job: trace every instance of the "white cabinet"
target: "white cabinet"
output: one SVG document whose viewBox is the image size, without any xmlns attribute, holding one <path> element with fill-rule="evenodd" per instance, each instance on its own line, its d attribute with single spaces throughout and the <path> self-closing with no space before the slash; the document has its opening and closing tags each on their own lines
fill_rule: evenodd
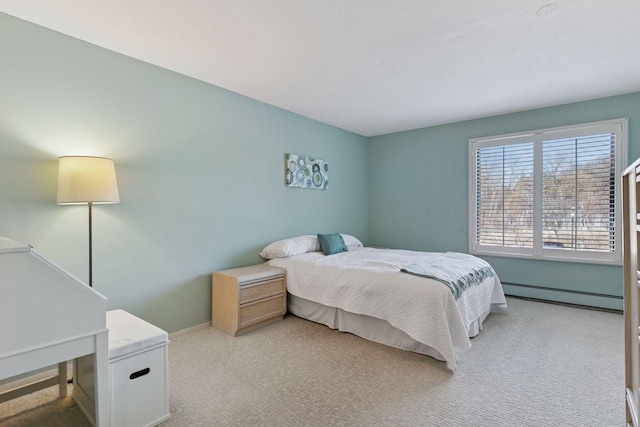
<svg viewBox="0 0 640 427">
<path fill-rule="evenodd" d="M 168 334 L 159 328 L 122 310 L 113 310 L 106 313 L 106 323 L 109 330 L 109 352 L 108 373 L 110 425 L 114 427 L 133 427 L 154 426 L 169 418 L 168 371 Z M 74 388 L 74 399 L 91 420 L 92 413 L 91 402 L 82 396 L 77 396 Z M 86 372 L 91 372 L 91 365 L 77 372 L 78 380 L 81 384 Z"/>
<path fill-rule="evenodd" d="M 155 425 L 169 418 L 167 389 L 166 360 L 167 344 L 162 344 L 154 348 L 131 355 L 126 355 L 117 360 L 110 361 L 109 368 L 111 411 L 112 426 L 142 426 Z"/>
</svg>

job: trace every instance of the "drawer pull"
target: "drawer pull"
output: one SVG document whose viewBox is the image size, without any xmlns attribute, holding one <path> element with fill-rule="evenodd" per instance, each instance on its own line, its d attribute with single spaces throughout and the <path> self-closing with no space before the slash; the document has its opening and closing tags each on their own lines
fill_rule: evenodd
<svg viewBox="0 0 640 427">
<path fill-rule="evenodd" d="M 137 378 L 141 377 L 150 373 L 150 368 L 146 368 L 132 373 L 129 377 L 130 380 L 133 380 Z"/>
</svg>

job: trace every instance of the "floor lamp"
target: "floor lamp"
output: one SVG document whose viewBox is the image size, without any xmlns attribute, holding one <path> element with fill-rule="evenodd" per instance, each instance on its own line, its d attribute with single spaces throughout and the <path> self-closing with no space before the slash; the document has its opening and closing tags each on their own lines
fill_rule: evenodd
<svg viewBox="0 0 640 427">
<path fill-rule="evenodd" d="M 112 160 L 98 157 L 78 156 L 64 156 L 59 158 L 57 201 L 58 205 L 77 204 L 87 204 L 89 215 L 89 285 L 92 286 L 92 204 L 99 204 L 120 203 L 114 164 Z"/>
</svg>

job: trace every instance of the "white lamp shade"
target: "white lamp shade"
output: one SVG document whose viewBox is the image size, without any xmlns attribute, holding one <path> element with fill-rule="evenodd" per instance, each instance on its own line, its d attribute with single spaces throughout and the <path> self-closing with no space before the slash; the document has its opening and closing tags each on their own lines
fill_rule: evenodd
<svg viewBox="0 0 640 427">
<path fill-rule="evenodd" d="M 59 158 L 57 204 L 110 203 L 119 203 L 119 197 L 114 162 L 106 158 L 82 156 L 65 156 Z"/>
</svg>

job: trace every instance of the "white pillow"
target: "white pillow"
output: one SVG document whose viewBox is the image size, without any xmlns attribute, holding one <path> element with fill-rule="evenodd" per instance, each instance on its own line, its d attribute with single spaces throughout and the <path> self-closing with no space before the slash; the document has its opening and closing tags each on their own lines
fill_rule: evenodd
<svg viewBox="0 0 640 427">
<path fill-rule="evenodd" d="M 261 251 L 260 256 L 266 259 L 283 258 L 310 252 L 320 251 L 320 246 L 317 237 L 312 235 L 305 235 L 276 241 L 268 245 Z"/>
<path fill-rule="evenodd" d="M 268 259 L 283 258 L 310 252 L 320 251 L 321 249 L 316 235 L 304 235 L 276 241 L 268 245 L 261 251 L 260 256 L 263 258 Z M 340 233 L 347 247 L 363 247 L 362 242 L 354 236 Z"/>
<path fill-rule="evenodd" d="M 363 245 L 361 241 L 355 237 L 351 235 L 340 233 L 347 247 L 363 247 Z"/>
</svg>

